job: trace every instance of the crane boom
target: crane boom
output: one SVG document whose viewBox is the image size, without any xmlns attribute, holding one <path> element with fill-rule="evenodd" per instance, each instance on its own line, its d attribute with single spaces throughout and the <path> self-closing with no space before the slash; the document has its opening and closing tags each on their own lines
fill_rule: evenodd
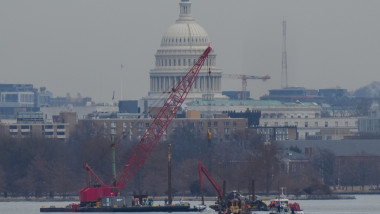
<svg viewBox="0 0 380 214">
<path fill-rule="evenodd" d="M 242 81 L 242 94 L 241 99 L 245 100 L 246 99 L 246 95 L 247 81 L 249 79 L 259 79 L 263 81 L 270 79 L 270 77 L 269 75 L 259 76 L 248 75 L 240 74 L 223 74 L 222 76 L 226 78 L 237 79 L 241 79 Z"/>
<path fill-rule="evenodd" d="M 178 87 L 173 88 L 170 95 L 167 99 L 154 120 L 152 122 L 135 149 L 132 153 L 122 171 L 117 178 L 115 186 L 88 187 L 80 190 L 80 198 L 81 204 L 93 203 L 104 197 L 111 197 L 116 196 L 119 192 L 133 177 L 145 162 L 154 148 L 173 119 L 186 98 L 200 71 L 204 63 L 212 48 L 209 46 L 199 58 L 193 67 L 188 72 L 177 86 Z"/>
<path fill-rule="evenodd" d="M 205 175 L 216 190 L 218 193 L 218 201 L 222 200 L 223 194 L 221 189 L 214 180 L 209 174 L 207 170 L 202 166 L 202 163 L 199 163 L 198 168 L 199 172 L 200 184 L 201 193 L 203 189 L 203 182 L 202 173 L 206 174 Z"/>
</svg>

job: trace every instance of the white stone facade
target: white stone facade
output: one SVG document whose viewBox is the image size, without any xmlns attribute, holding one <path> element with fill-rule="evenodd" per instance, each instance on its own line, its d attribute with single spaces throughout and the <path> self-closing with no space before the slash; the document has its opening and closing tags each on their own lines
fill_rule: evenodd
<svg viewBox="0 0 380 214">
<path fill-rule="evenodd" d="M 297 126 L 298 138 L 300 140 L 304 140 L 307 136 L 322 135 L 327 135 L 321 138 L 325 140 L 340 140 L 344 138 L 344 136 L 351 135 L 358 132 L 358 117 L 342 117 L 320 118 L 264 118 L 260 117 L 260 126 L 276 126 L 274 127 L 283 126 Z M 329 134 L 322 134 L 327 133 Z"/>
<path fill-rule="evenodd" d="M 380 134 L 380 108 L 378 104 L 376 104 L 372 106 L 368 113 L 368 116 L 364 117 L 361 117 L 359 120 L 359 132 L 363 133 L 372 134 Z"/>
</svg>

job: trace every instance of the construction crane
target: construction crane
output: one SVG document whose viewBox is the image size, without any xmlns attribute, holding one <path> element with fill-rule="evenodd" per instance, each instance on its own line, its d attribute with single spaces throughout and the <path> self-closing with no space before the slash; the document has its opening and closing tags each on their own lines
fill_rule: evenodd
<svg viewBox="0 0 380 214">
<path fill-rule="evenodd" d="M 116 180 L 110 185 L 106 185 L 95 173 L 88 164 L 84 164 L 85 169 L 89 172 L 89 176 L 95 178 L 97 185 L 93 186 L 89 185 L 81 190 L 79 194 L 81 207 L 88 206 L 96 206 L 97 202 L 101 201 L 102 198 L 109 197 L 114 197 L 119 195 L 121 190 L 133 177 L 143 165 L 169 125 L 174 118 L 177 112 L 185 100 L 203 65 L 212 48 L 209 46 L 203 53 L 192 68 L 188 72 L 177 86 L 171 89 L 171 93 L 164 103 L 156 117 L 151 123 L 149 127 L 132 153 L 129 157 L 126 164 L 123 168 L 122 172 L 118 175 Z"/>
<path fill-rule="evenodd" d="M 242 91 L 241 98 L 242 100 L 246 100 L 247 99 L 246 95 L 247 81 L 249 79 L 260 79 L 264 81 L 265 81 L 271 78 L 270 77 L 269 75 L 259 76 L 246 75 L 240 74 L 223 74 L 222 76 L 226 78 L 235 79 L 241 79 L 242 81 Z"/>
<path fill-rule="evenodd" d="M 251 199 L 244 198 L 238 191 L 233 191 L 226 195 L 226 184 L 224 180 L 223 185 L 223 192 L 214 180 L 209 174 L 207 170 L 202 166 L 202 163 L 199 163 L 198 167 L 200 183 L 200 190 L 202 199 L 202 205 L 204 205 L 203 190 L 203 182 L 202 173 L 204 174 L 213 186 L 218 193 L 218 198 L 215 204 L 208 206 L 219 213 L 230 213 L 234 214 L 247 213 L 252 213 L 249 211 L 268 211 L 268 208 L 264 202 L 260 200 L 256 200 L 253 194 Z M 254 188 L 254 183 L 252 180 L 252 188 Z M 243 204 L 248 205 L 246 208 Z M 254 193 L 254 190 L 251 191 Z"/>
<path fill-rule="evenodd" d="M 218 197 L 217 204 L 218 204 L 222 203 L 222 199 L 224 194 L 223 193 L 221 189 L 214 180 L 209 174 L 207 170 L 203 167 L 202 163 L 199 163 L 198 168 L 200 183 L 200 188 L 202 199 L 202 203 L 204 206 L 203 189 L 203 180 L 202 173 L 205 174 L 205 175 L 210 182 L 218 193 Z M 225 184 L 224 185 L 225 187 Z"/>
</svg>

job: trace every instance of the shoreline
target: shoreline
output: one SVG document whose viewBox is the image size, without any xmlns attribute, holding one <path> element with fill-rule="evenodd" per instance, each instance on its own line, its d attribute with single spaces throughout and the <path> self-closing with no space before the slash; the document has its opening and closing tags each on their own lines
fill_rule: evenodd
<svg viewBox="0 0 380 214">
<path fill-rule="evenodd" d="M 290 195 L 288 196 L 289 200 L 339 200 L 352 199 L 356 199 L 355 195 L 379 195 L 380 193 L 339 193 L 335 194 L 330 195 L 306 195 L 298 196 Z M 26 198 L 18 197 L 14 198 L 10 197 L 6 198 L 0 197 L 0 202 L 72 202 L 79 203 L 79 197 L 68 197 L 64 199 L 62 198 Z M 173 202 L 178 201 L 201 201 L 200 197 L 185 196 L 183 197 L 173 197 Z M 257 195 L 257 198 L 264 201 L 272 199 L 278 195 L 271 195 L 267 196 L 263 195 Z M 155 201 L 165 201 L 166 196 L 152 196 L 151 198 Z M 204 201 L 216 201 L 218 197 L 204 197 Z"/>
</svg>

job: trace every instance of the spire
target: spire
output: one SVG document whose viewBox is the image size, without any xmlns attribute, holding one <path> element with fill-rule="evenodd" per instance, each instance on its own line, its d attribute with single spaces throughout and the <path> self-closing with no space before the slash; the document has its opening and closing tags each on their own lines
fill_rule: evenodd
<svg viewBox="0 0 380 214">
<path fill-rule="evenodd" d="M 180 5 L 180 12 L 179 19 L 176 21 L 193 20 L 191 13 L 191 2 L 188 0 L 181 0 Z"/>
</svg>

